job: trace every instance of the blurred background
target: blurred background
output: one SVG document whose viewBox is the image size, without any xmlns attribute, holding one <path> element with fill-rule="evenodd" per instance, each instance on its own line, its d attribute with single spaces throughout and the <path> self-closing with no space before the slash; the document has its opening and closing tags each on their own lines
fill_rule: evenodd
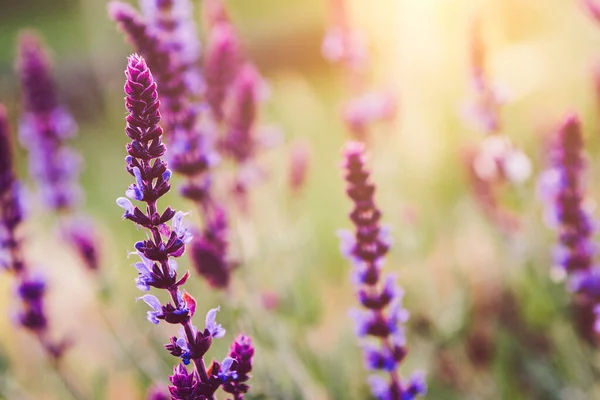
<svg viewBox="0 0 600 400">
<path fill-rule="evenodd" d="M 430 399 L 600 399 L 600 359 L 595 340 L 580 333 L 565 284 L 550 279 L 555 233 L 543 224 L 542 206 L 536 196 L 536 177 L 544 168 L 545 139 L 569 110 L 581 114 L 590 162 L 590 192 L 600 199 L 600 164 L 593 161 L 600 151 L 597 86 L 594 71 L 600 60 L 600 28 L 577 1 L 543 0 L 372 0 L 347 0 L 351 25 L 364 33 L 371 58 L 368 80 L 370 88 L 392 90 L 399 102 L 395 120 L 376 125 L 370 133 L 369 158 L 384 223 L 391 225 L 394 242 L 385 269 L 398 274 L 406 293 L 404 302 L 411 315 L 407 330 L 409 353 L 401 368 L 405 376 L 418 369 L 427 374 Z M 249 213 L 232 212 L 231 253 L 241 263 L 226 294 L 211 289 L 196 273 L 186 286 L 198 302 L 198 326 L 207 310 L 220 304 L 219 322 L 228 330 L 226 338 L 215 342 L 208 357 L 222 358 L 237 331 L 252 335 L 257 346 L 250 399 L 370 399 L 362 356 L 347 310 L 357 305 L 350 279 L 351 266 L 340 254 L 336 231 L 351 226 L 347 215 L 352 205 L 345 195 L 340 148 L 349 136 L 341 116 L 341 104 L 350 96 L 340 66 L 328 63 L 321 54 L 321 44 L 332 18 L 327 1 L 228 0 L 227 6 L 247 54 L 270 85 L 270 97 L 260 113 L 261 122 L 276 125 L 282 132 L 281 142 L 257 157 L 268 178 L 252 190 Z M 95 218 L 102 234 L 103 262 L 98 276 L 86 272 L 56 236 L 53 216 L 45 214 L 32 196 L 26 230 L 28 256 L 50 280 L 48 312 L 57 336 L 67 334 L 75 343 L 66 360 L 68 373 L 96 399 L 143 399 L 151 382 L 165 383 L 175 361 L 161 346 L 176 332 L 167 324 L 151 325 L 145 319 L 146 304 L 136 303 L 135 271 L 126 255 L 145 234 L 123 220 L 115 201 L 132 181 L 124 168 L 125 151 L 123 86 L 126 57 L 133 51 L 106 15 L 106 2 L 99 0 L 28 0 L 4 2 L 0 6 L 0 100 L 6 105 L 15 128 L 20 110 L 18 81 L 13 68 L 17 34 L 22 28 L 34 28 L 43 35 L 54 59 L 54 71 L 61 99 L 79 123 L 79 135 L 70 144 L 84 155 L 82 181 L 86 194 L 85 210 Z M 460 154 L 483 137 L 461 118 L 461 106 L 469 99 L 469 27 L 474 15 L 479 15 L 487 54 L 488 75 L 506 92 L 506 104 L 502 109 L 503 131 L 530 156 L 533 166 L 531 179 L 519 186 L 504 189 L 501 201 L 518 215 L 521 228 L 507 235 L 484 215 L 473 196 Z M 46 363 L 37 343 L 11 323 L 11 308 L 16 301 L 10 276 L 1 276 L 0 363 L 0 397 L 8 399 L 69 399 L 69 394 Z M 291 151 L 298 139 L 311 150 L 306 185 L 298 192 L 288 186 Z M 183 211 L 194 208 L 172 190 L 165 201 Z M 27 182 L 26 154 L 18 149 L 19 176 Z M 194 1 L 201 32 L 200 2 Z M 184 258 L 180 269 L 192 268 Z"/>
</svg>

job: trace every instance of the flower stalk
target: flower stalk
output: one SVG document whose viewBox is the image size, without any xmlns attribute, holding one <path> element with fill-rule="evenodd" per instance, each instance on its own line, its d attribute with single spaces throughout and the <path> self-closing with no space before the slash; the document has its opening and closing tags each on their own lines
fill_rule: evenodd
<svg viewBox="0 0 600 400">
<path fill-rule="evenodd" d="M 357 287 L 357 297 L 364 310 L 353 310 L 351 315 L 355 319 L 357 335 L 364 341 L 363 347 L 367 370 L 384 372 L 388 376 L 387 380 L 379 375 L 373 375 L 369 379 L 374 396 L 381 400 L 409 400 L 426 394 L 426 386 L 422 374 L 416 373 L 406 383 L 401 380 L 398 370 L 407 353 L 406 341 L 403 324 L 408 320 L 409 314 L 402 306 L 403 290 L 397 286 L 393 275 L 382 276 L 382 268 L 391 242 L 388 231 L 380 225 L 381 212 L 374 203 L 375 186 L 369 182 L 369 173 L 366 169 L 364 157 L 364 145 L 357 142 L 349 142 L 344 149 L 344 165 L 347 194 L 354 203 L 354 208 L 349 216 L 355 227 L 355 232 L 345 231 L 340 232 L 342 254 L 354 264 L 353 280 Z"/>
<path fill-rule="evenodd" d="M 213 338 L 222 338 L 226 332 L 216 321 L 217 308 L 212 309 L 206 314 L 204 330 L 199 330 L 190 322 L 196 310 L 196 300 L 182 288 L 189 276 L 188 271 L 179 278 L 176 259 L 184 254 L 186 245 L 192 240 L 192 236 L 182 223 L 185 214 L 169 207 L 159 212 L 158 200 L 170 190 L 171 173 L 164 158 L 167 148 L 162 142 L 163 129 L 159 126 L 160 118 L 157 85 L 144 59 L 137 55 L 132 55 L 128 60 L 125 85 L 127 116 L 126 134 L 132 140 L 127 145 L 126 169 L 136 181 L 126 191 L 127 198 L 117 198 L 117 204 L 125 209 L 124 218 L 130 220 L 147 231 L 147 239 L 134 244 L 140 260 L 135 266 L 138 272 L 136 283 L 140 290 L 149 291 L 151 287 L 167 291 L 170 300 L 163 305 L 156 296 L 148 294 L 139 297 L 152 308 L 147 313 L 147 319 L 154 324 L 164 321 L 170 324 L 180 325 L 179 337 L 173 336 L 165 347 L 169 353 L 181 359 L 182 363 L 175 367 L 171 380 L 170 394 L 175 399 L 213 398 L 215 391 L 224 383 L 237 379 L 235 359 L 228 357 L 220 364 L 214 360 L 207 369 L 203 357 L 210 348 Z M 145 211 L 134 205 L 131 200 L 145 203 Z M 192 362 L 195 369 L 189 374 L 185 367 Z M 166 226 L 170 221 L 171 227 Z"/>
</svg>

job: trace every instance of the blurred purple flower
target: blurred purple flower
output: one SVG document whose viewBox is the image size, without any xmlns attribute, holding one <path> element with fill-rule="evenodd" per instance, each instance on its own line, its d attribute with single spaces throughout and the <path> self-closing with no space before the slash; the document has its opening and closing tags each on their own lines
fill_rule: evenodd
<svg viewBox="0 0 600 400">
<path fill-rule="evenodd" d="M 244 64 L 240 69 L 231 88 L 231 107 L 227 117 L 228 131 L 222 145 L 224 149 L 237 163 L 242 164 L 246 162 L 252 157 L 256 147 L 256 140 L 254 136 L 253 137 L 257 115 L 258 103 L 258 94 L 260 82 L 260 78 L 254 67 L 250 64 Z"/>
<path fill-rule="evenodd" d="M 13 167 L 12 141 L 9 130 L 8 119 L 4 108 L 0 103 L 0 247 L 0 261 L 2 267 L 13 274 L 17 283 L 16 294 L 19 304 L 15 320 L 18 325 L 32 332 L 42 345 L 47 354 L 56 362 L 66 349 L 67 342 L 56 342 L 48 338 L 48 318 L 45 311 L 45 302 L 46 282 L 41 276 L 34 273 L 29 267 L 25 259 L 23 244 L 23 240 L 17 233 L 23 221 L 22 194 Z"/>
<path fill-rule="evenodd" d="M 592 238 L 594 228 L 592 219 L 584 205 L 586 195 L 583 180 L 585 172 L 585 161 L 583 153 L 583 139 L 579 119 L 574 113 L 566 118 L 557 133 L 556 140 L 549 156 L 549 170 L 553 172 L 555 179 L 545 181 L 543 195 L 551 213 L 559 224 L 559 246 L 562 255 L 560 259 L 561 265 L 569 274 L 576 271 L 587 271 L 591 269 L 594 256 Z M 547 172 L 544 177 L 550 176 Z"/>
<path fill-rule="evenodd" d="M 188 0 L 140 0 L 140 5 L 143 13 L 151 27 L 158 32 L 166 48 L 169 52 L 177 70 L 184 74 L 184 81 L 190 93 L 199 96 L 203 90 L 204 85 L 200 67 L 201 48 L 195 23 L 193 19 L 194 12 L 192 3 Z"/>
<path fill-rule="evenodd" d="M 397 108 L 397 100 L 393 93 L 389 92 L 371 92 L 362 95 L 347 102 L 343 110 L 343 118 L 348 128 L 358 140 L 365 140 L 368 128 L 374 123 L 393 119 L 396 114 Z"/>
<path fill-rule="evenodd" d="M 228 90 L 233 83 L 235 79 L 241 58 L 241 52 L 238 38 L 233 28 L 229 23 L 221 22 L 212 26 L 208 33 L 206 51 L 204 58 L 203 71 L 205 75 L 206 85 L 206 100 L 211 109 L 213 118 L 218 122 L 223 121 L 224 115 L 223 104 L 226 98 Z"/>
<path fill-rule="evenodd" d="M 77 180 L 82 166 L 81 156 L 66 146 L 64 141 L 75 134 L 77 128 L 73 119 L 64 108 L 59 105 L 55 86 L 51 74 L 51 64 L 39 38 L 34 33 L 26 32 L 19 37 L 19 58 L 16 66 L 21 79 L 24 112 L 20 123 L 20 137 L 22 145 L 29 151 L 31 173 L 47 207 L 54 211 L 62 211 L 64 220 L 66 211 L 73 213 L 83 194 Z M 63 237 L 74 249 L 89 269 L 95 271 L 99 266 L 99 241 L 92 221 L 80 216 L 77 221 L 86 220 L 85 225 L 73 221 L 67 221 L 61 225 Z"/>
<path fill-rule="evenodd" d="M 81 196 L 80 190 L 76 182 L 81 164 L 79 156 L 62 144 L 64 140 L 74 135 L 76 128 L 74 120 L 58 103 L 56 92 L 50 70 L 50 62 L 38 37 L 33 32 L 24 32 L 19 39 L 19 55 L 17 66 L 23 93 L 23 114 L 19 130 L 21 143 L 30 152 L 30 169 L 45 202 L 50 209 L 57 210 L 71 209 L 78 201 Z"/>
<path fill-rule="evenodd" d="M 340 63 L 347 72 L 355 74 L 363 73 L 367 69 L 369 62 L 369 56 L 367 42 L 363 33 L 351 26 L 348 10 L 348 3 L 344 0 L 330 0 L 331 25 L 328 29 L 321 45 L 321 50 L 323 57 L 332 63 Z"/>
<path fill-rule="evenodd" d="M 235 268 L 236 264 L 227 259 L 228 253 L 228 241 L 227 237 L 228 233 L 228 227 L 227 218 L 225 212 L 222 208 L 217 208 L 212 215 L 202 235 L 195 236 L 190 244 L 191 258 L 193 264 L 197 272 L 206 279 L 213 288 L 224 289 L 228 287 L 231 277 L 231 272 Z"/>
<path fill-rule="evenodd" d="M 555 251 L 555 261 L 561 267 L 568 279 L 569 288 L 576 296 L 576 306 L 582 309 L 591 309 L 600 302 L 600 269 L 594 265 L 594 259 L 597 254 L 597 246 L 592 239 L 596 229 L 591 213 L 586 204 L 587 195 L 585 185 L 586 164 L 581 124 L 577 115 L 571 113 L 564 120 L 558 130 L 550 152 L 548 170 L 541 175 L 539 184 L 541 196 L 547 207 L 545 219 L 558 231 L 558 245 Z M 600 314 L 594 313 L 596 319 L 595 330 L 600 334 Z M 589 335 L 584 330 L 583 335 Z"/>
<path fill-rule="evenodd" d="M 369 172 L 365 169 L 364 146 L 356 142 L 349 142 L 344 149 L 344 164 L 347 193 L 354 204 L 354 209 L 349 216 L 355 227 L 354 234 L 345 231 L 340 234 L 342 241 L 341 247 L 343 255 L 351 261 L 355 268 L 355 283 L 358 288 L 358 298 L 366 311 L 354 310 L 351 314 L 355 319 L 358 336 L 362 338 L 372 337 L 379 340 L 365 343 L 364 348 L 367 369 L 383 371 L 390 375 L 388 381 L 378 376 L 371 378 L 372 393 L 379 399 L 411 399 L 426 393 L 426 385 L 414 386 L 403 384 L 399 376 L 398 368 L 407 353 L 403 325 L 408 320 L 409 314 L 401 305 L 403 291 L 397 287 L 393 276 L 385 277 L 382 283 L 381 269 L 391 241 L 387 230 L 382 228 L 380 224 L 381 213 L 374 202 L 375 187 L 369 180 Z"/>
<path fill-rule="evenodd" d="M 99 269 L 99 248 L 100 238 L 96 233 L 95 228 L 92 222 L 89 218 L 78 217 L 66 220 L 62 227 L 62 234 L 67 242 L 71 244 L 77 252 L 78 255 L 88 269 L 95 271 Z"/>
</svg>

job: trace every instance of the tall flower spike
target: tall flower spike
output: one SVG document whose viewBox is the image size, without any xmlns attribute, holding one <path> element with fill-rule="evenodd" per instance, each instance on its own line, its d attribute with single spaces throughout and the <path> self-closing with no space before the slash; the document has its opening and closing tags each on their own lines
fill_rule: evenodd
<svg viewBox="0 0 600 400">
<path fill-rule="evenodd" d="M 23 107 L 24 111 L 20 126 L 20 137 L 22 145 L 29 151 L 31 173 L 47 207 L 54 211 L 61 211 L 60 229 L 63 237 L 74 249 L 89 269 L 96 270 L 99 264 L 99 242 L 92 222 L 85 216 L 73 216 L 82 194 L 78 181 L 78 176 L 81 169 L 81 157 L 64 143 L 67 138 L 73 136 L 76 131 L 76 125 L 72 117 L 58 102 L 56 90 L 51 74 L 51 67 L 49 59 L 38 37 L 29 31 L 20 35 L 19 46 L 19 56 L 17 67 L 21 80 L 23 95 Z"/>
<path fill-rule="evenodd" d="M 21 192 L 13 168 L 12 147 L 7 116 L 4 108 L 0 103 L 0 245 L 0 263 L 2 267 L 14 275 L 16 282 L 16 295 L 20 303 L 16 312 L 16 321 L 18 325 L 34 334 L 50 358 L 58 362 L 66 348 L 66 342 L 55 342 L 49 338 L 48 321 L 45 309 L 45 302 L 46 284 L 43 278 L 31 271 L 24 257 L 23 240 L 17 233 L 23 220 L 23 211 L 21 205 Z"/>
<path fill-rule="evenodd" d="M 166 290 L 171 300 L 163 305 L 156 296 L 148 294 L 140 297 L 152 309 L 147 313 L 149 322 L 157 324 L 161 321 L 181 326 L 181 338 L 173 337 L 165 347 L 172 355 L 182 359 L 183 364 L 176 366 L 170 379 L 173 385 L 169 389 L 174 400 L 211 399 L 219 387 L 236 379 L 235 375 L 229 373 L 230 363 L 213 363 L 207 370 L 203 357 L 210 347 L 213 339 L 222 337 L 226 332 L 216 321 L 217 308 L 209 311 L 206 316 L 206 328 L 201 332 L 190 322 L 197 307 L 194 298 L 182 288 L 189 275 L 188 271 L 179 279 L 175 258 L 182 256 L 192 238 L 181 222 L 185 214 L 168 207 L 160 214 L 156 202 L 169 191 L 171 173 L 163 159 L 166 149 L 161 139 L 163 131 L 159 125 L 160 119 L 157 85 L 144 59 L 137 55 L 131 55 L 126 69 L 125 102 L 128 111 L 126 133 L 131 140 L 127 145 L 126 169 L 135 180 L 126 192 L 128 198 L 119 198 L 116 203 L 126 210 L 123 217 L 148 230 L 147 240 L 136 242 L 135 248 L 142 262 L 134 264 L 138 272 L 137 287 L 144 291 L 149 291 L 151 287 Z M 145 211 L 134 205 L 131 200 L 145 203 Z M 193 361 L 194 371 L 188 372 L 185 366 Z M 170 229 L 166 224 L 172 220 Z"/>
<path fill-rule="evenodd" d="M 204 64 L 203 69 L 206 81 L 206 99 L 211 109 L 213 117 L 216 121 L 222 121 L 224 116 L 223 105 L 230 86 L 234 81 L 241 57 L 238 39 L 231 25 L 225 21 L 214 25 L 210 30 L 208 34 L 206 53 L 204 57 Z"/>
<path fill-rule="evenodd" d="M 579 271 L 589 271 L 593 265 L 594 247 L 592 243 L 593 225 L 591 216 L 584 206 L 585 194 L 583 183 L 583 178 L 585 171 L 585 162 L 583 152 L 583 139 L 579 120 L 576 115 L 569 115 L 564 121 L 557 133 L 556 140 L 549 157 L 550 167 L 543 175 L 541 184 L 544 188 L 542 194 L 548 202 L 550 207 L 547 217 L 549 221 L 558 225 L 559 235 L 559 247 L 557 251 L 557 262 L 569 274 Z"/>
<path fill-rule="evenodd" d="M 260 83 L 258 74 L 252 65 L 246 63 L 239 71 L 232 88 L 232 101 L 230 114 L 228 117 L 228 129 L 227 136 L 223 144 L 224 150 L 230 154 L 235 161 L 241 164 L 245 162 L 251 158 L 256 148 L 256 141 L 253 135 L 257 116 L 258 96 L 258 87 Z"/>
<path fill-rule="evenodd" d="M 387 381 L 377 374 L 370 379 L 373 395 L 382 400 L 409 400 L 425 394 L 426 388 L 421 377 L 417 383 L 415 377 L 404 383 L 399 376 L 398 369 L 407 352 L 402 324 L 408 319 L 408 312 L 401 307 L 402 291 L 396 285 L 394 276 L 387 276 L 383 280 L 381 271 L 390 242 L 387 231 L 380 226 L 381 213 L 374 203 L 375 186 L 369 182 L 369 172 L 365 169 L 364 146 L 356 142 L 349 142 L 344 149 L 344 164 L 347 193 L 354 204 L 354 208 L 349 217 L 355 226 L 355 233 L 346 231 L 341 233 L 343 254 L 354 264 L 354 280 L 358 290 L 358 298 L 365 311 L 354 310 L 352 314 L 356 321 L 357 335 L 365 340 L 364 351 L 367 369 L 382 372 L 388 375 Z"/>
<path fill-rule="evenodd" d="M 597 248 L 593 240 L 595 228 L 591 214 L 586 205 L 585 178 L 586 166 L 581 125 L 577 115 L 573 114 L 567 116 L 558 130 L 549 158 L 549 168 L 541 175 L 539 183 L 541 197 L 547 204 L 546 221 L 558 231 L 558 246 L 555 252 L 555 262 L 569 279 L 569 287 L 576 295 L 575 306 L 579 308 L 578 314 L 585 316 L 580 327 L 584 336 L 589 336 L 593 324 L 585 321 L 596 319 L 596 331 L 600 333 L 600 316 L 593 310 L 600 302 L 600 269 L 593 266 Z"/>
<path fill-rule="evenodd" d="M 19 39 L 19 55 L 17 66 L 23 93 L 23 105 L 24 111 L 19 130 L 21 143 L 30 153 L 30 169 L 45 202 L 50 209 L 59 210 L 69 209 L 75 205 L 80 196 L 80 191 L 76 184 L 76 180 L 80 167 L 80 159 L 73 151 L 63 146 L 63 140 L 73 135 L 76 129 L 75 122 L 65 109 L 59 106 L 56 91 L 50 70 L 50 63 L 38 37 L 30 32 L 24 32 Z"/>
</svg>

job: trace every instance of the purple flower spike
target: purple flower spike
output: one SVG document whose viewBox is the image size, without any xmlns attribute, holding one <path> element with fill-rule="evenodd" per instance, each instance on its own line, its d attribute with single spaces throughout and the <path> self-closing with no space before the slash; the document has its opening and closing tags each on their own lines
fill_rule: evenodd
<svg viewBox="0 0 600 400">
<path fill-rule="evenodd" d="M 354 204 L 354 208 L 349 217 L 355 226 L 355 232 L 342 232 L 342 253 L 351 261 L 355 268 L 355 278 L 359 301 L 366 311 L 356 310 L 351 314 L 355 317 L 358 337 L 365 339 L 364 350 L 366 365 L 369 370 L 385 372 L 389 377 L 387 380 L 380 376 L 371 377 L 370 381 L 373 395 L 380 400 L 399 400 L 412 399 L 425 393 L 425 383 L 420 380 L 417 388 L 411 379 L 408 383 L 402 382 L 398 371 L 399 365 L 407 354 L 403 325 L 408 319 L 408 313 L 401 305 L 403 291 L 396 286 L 394 276 L 388 276 L 382 279 L 381 270 L 390 244 L 389 233 L 380 224 L 381 213 L 374 201 L 375 186 L 369 182 L 369 172 L 365 169 L 364 146 L 356 142 L 349 142 L 344 149 L 344 164 L 347 193 Z"/>
<path fill-rule="evenodd" d="M 208 103 L 211 108 L 213 116 L 216 121 L 220 121 L 224 118 L 223 106 L 228 90 L 235 78 L 241 57 L 241 51 L 237 36 L 234 31 L 232 26 L 227 23 L 219 23 L 211 28 L 209 33 L 206 52 L 204 60 L 204 70 L 206 82 L 206 98 Z"/>
<path fill-rule="evenodd" d="M 558 130 L 549 158 L 549 169 L 541 175 L 539 183 L 541 197 L 547 204 L 546 219 L 557 229 L 559 243 L 555 252 L 556 261 L 566 274 L 570 290 L 575 293 L 575 304 L 580 310 L 579 315 L 594 315 L 596 320 L 595 332 L 600 333 L 600 315 L 592 311 L 600 302 L 600 268 L 593 265 L 597 251 L 597 247 L 593 240 L 595 228 L 590 211 L 585 205 L 586 195 L 585 182 L 586 164 L 581 126 L 578 116 L 573 114 L 567 116 Z M 586 321 L 580 321 L 579 328 L 584 336 L 591 337 L 592 325 Z"/>
<path fill-rule="evenodd" d="M 19 41 L 19 56 L 17 67 L 23 92 L 23 104 L 24 112 L 20 126 L 20 138 L 22 145 L 30 152 L 30 168 L 44 201 L 51 210 L 70 210 L 82 196 L 76 182 L 80 168 L 80 157 L 63 145 L 63 140 L 75 134 L 76 128 L 74 120 L 58 103 L 56 92 L 50 69 L 50 62 L 37 36 L 30 32 L 21 34 Z"/>
<path fill-rule="evenodd" d="M 208 223 L 202 235 L 195 237 L 191 244 L 191 256 L 193 264 L 199 274 L 205 278 L 212 287 L 220 289 L 224 289 L 228 287 L 231 277 L 231 272 L 235 268 L 236 264 L 227 259 L 227 254 L 228 242 L 227 238 L 228 230 L 227 218 L 225 212 L 222 208 L 217 208 L 212 219 Z"/>
<path fill-rule="evenodd" d="M 12 140 L 11 142 L 7 116 L 4 108 L 0 103 L 0 262 L 0 266 L 13 274 L 16 282 L 16 296 L 19 301 L 19 305 L 16 311 L 16 323 L 21 327 L 32 332 L 42 345 L 49 357 L 56 361 L 61 357 L 66 347 L 66 342 L 55 342 L 48 337 L 48 318 L 45 311 L 45 300 L 46 284 L 43 278 L 32 273 L 25 259 L 23 249 L 23 239 L 16 234 L 23 220 L 23 212 L 21 204 L 21 191 L 13 169 Z"/>
<path fill-rule="evenodd" d="M 131 140 L 127 145 L 126 169 L 134 180 L 126 192 L 128 198 L 119 198 L 116 203 L 125 210 L 124 217 L 147 230 L 147 239 L 134 244 L 141 261 L 135 264 L 138 274 L 136 285 L 140 290 L 149 291 L 151 287 L 166 290 L 171 300 L 164 305 L 155 295 L 147 294 L 140 297 L 150 308 L 146 318 L 155 325 L 162 320 L 169 324 L 180 325 L 180 338 L 173 336 L 165 348 L 173 356 L 181 358 L 183 363 L 174 368 L 174 373 L 170 378 L 172 385 L 169 389 L 172 399 L 212 399 L 218 388 L 236 379 L 231 368 L 233 361 L 224 361 L 223 366 L 214 362 L 207 369 L 203 358 L 214 340 L 225 336 L 225 329 L 215 321 L 218 308 L 211 309 L 206 315 L 204 331 L 200 331 L 192 324 L 191 320 L 196 310 L 197 302 L 189 293 L 182 289 L 189 276 L 189 272 L 178 278 L 176 258 L 184 255 L 186 244 L 194 240 L 182 221 L 186 214 L 168 207 L 159 213 L 157 203 L 170 189 L 171 173 L 162 157 L 166 154 L 166 147 L 161 140 L 163 131 L 159 124 L 161 117 L 159 110 L 159 102 L 156 82 L 144 59 L 136 54 L 129 57 L 126 71 L 125 102 L 128 113 L 125 132 Z M 131 200 L 145 203 L 145 211 L 134 205 Z M 184 365 L 194 364 L 194 370 L 189 373 Z"/>
<path fill-rule="evenodd" d="M 584 174 L 585 162 L 583 152 L 583 139 L 579 120 L 576 115 L 569 115 L 558 131 L 555 144 L 550 155 L 550 170 L 544 174 L 545 180 L 553 173 L 556 177 L 551 184 L 547 184 L 545 195 L 555 219 L 559 224 L 559 247 L 563 255 L 560 261 L 563 268 L 569 273 L 590 270 L 594 254 L 591 238 L 593 231 L 593 223 L 588 211 L 584 208 L 585 192 L 582 178 Z"/>
<path fill-rule="evenodd" d="M 24 111 L 20 126 L 20 137 L 22 145 L 29 151 L 31 173 L 47 207 L 54 211 L 61 211 L 63 219 L 65 212 L 74 212 L 82 192 L 77 181 L 82 162 L 81 157 L 64 143 L 66 139 L 74 135 L 76 131 L 76 124 L 66 110 L 60 106 L 51 74 L 51 64 L 39 39 L 32 33 L 27 32 L 21 35 L 19 43 L 19 59 L 17 65 L 23 92 L 23 105 Z M 99 268 L 99 249 L 94 227 L 90 220 L 85 223 L 85 227 L 74 220 L 61 223 L 62 235 L 78 254 L 87 268 L 94 271 Z M 86 218 L 77 218 L 78 222 Z"/>
<path fill-rule="evenodd" d="M 223 145 L 224 149 L 233 157 L 235 161 L 241 164 L 245 162 L 251 158 L 256 148 L 256 142 L 253 134 L 257 115 L 258 97 L 260 78 L 254 67 L 250 64 L 245 64 L 240 70 L 232 87 L 232 102 L 230 115 L 228 117 L 229 131 Z"/>
</svg>

